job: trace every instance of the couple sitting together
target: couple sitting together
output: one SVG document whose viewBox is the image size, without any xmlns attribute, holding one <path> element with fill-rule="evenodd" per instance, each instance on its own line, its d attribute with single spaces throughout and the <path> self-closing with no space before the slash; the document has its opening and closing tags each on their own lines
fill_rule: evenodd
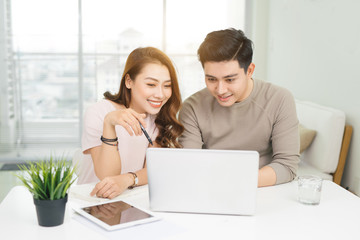
<svg viewBox="0 0 360 240">
<path fill-rule="evenodd" d="M 252 43 L 241 30 L 227 29 L 209 33 L 198 49 L 198 56 L 204 71 L 206 88 L 195 93 L 182 103 L 176 71 L 169 57 L 158 49 L 150 47 L 135 49 L 128 57 L 122 77 L 119 92 L 115 94 L 108 92 L 103 93 L 105 98 L 87 109 L 84 118 L 84 127 L 82 141 L 83 160 L 82 167 L 87 169 L 79 178 L 78 183 L 98 182 L 91 194 L 99 197 L 112 198 L 120 195 L 125 189 L 147 184 L 147 177 L 145 153 L 148 147 L 250 150 L 260 152 L 258 186 L 268 186 L 288 182 L 295 178 L 299 159 L 299 143 L 298 122 L 294 99 L 291 93 L 286 89 L 252 78 L 255 66 L 252 60 L 253 50 Z M 150 145 L 148 140 L 143 134 L 140 123 L 145 129 L 154 145 Z"/>
</svg>

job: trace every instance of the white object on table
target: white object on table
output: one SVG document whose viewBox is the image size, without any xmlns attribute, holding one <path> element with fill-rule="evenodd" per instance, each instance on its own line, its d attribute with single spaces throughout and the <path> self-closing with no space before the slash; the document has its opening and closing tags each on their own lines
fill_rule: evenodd
<svg viewBox="0 0 360 240">
<path fill-rule="evenodd" d="M 116 239 L 126 238 L 131 235 L 133 239 L 214 239 L 218 238 L 237 239 L 293 239 L 360 239 L 358 228 L 360 221 L 360 198 L 330 181 L 323 181 L 321 201 L 319 205 L 315 206 L 304 205 L 298 202 L 298 187 L 296 181 L 271 187 L 259 188 L 257 196 L 257 208 L 254 216 L 240 216 L 173 213 L 156 213 L 165 220 L 159 222 L 159 226 L 154 223 L 146 224 L 141 228 L 137 227 L 116 231 Z M 113 234 L 103 234 L 88 223 L 77 221 L 77 216 L 68 208 L 65 217 L 64 225 L 48 228 L 38 226 L 32 197 L 26 188 L 18 186 L 13 188 L 0 205 L 0 226 L 2 239 L 78 239 L 104 239 L 115 238 Z M 136 194 L 127 198 L 127 202 L 145 209 L 149 209 L 147 187 L 145 186 Z M 74 202 L 70 198 L 69 202 Z"/>
</svg>

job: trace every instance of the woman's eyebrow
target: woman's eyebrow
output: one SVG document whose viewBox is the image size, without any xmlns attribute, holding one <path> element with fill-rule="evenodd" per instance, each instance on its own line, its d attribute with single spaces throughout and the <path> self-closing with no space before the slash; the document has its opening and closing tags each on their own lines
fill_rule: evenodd
<svg viewBox="0 0 360 240">
<path fill-rule="evenodd" d="M 158 79 L 151 77 L 146 77 L 145 79 L 149 80 L 158 81 L 160 81 Z"/>
<path fill-rule="evenodd" d="M 151 77 L 146 77 L 145 80 L 151 80 L 159 82 L 159 80 L 155 78 Z M 165 82 L 171 82 L 171 79 L 167 80 L 163 81 Z"/>
</svg>

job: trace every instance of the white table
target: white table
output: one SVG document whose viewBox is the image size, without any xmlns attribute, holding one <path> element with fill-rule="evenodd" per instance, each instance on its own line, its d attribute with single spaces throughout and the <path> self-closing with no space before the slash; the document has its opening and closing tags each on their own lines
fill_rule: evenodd
<svg viewBox="0 0 360 240">
<path fill-rule="evenodd" d="M 258 189 L 257 210 L 255 216 L 235 216 L 200 214 L 166 213 L 156 213 L 164 220 L 113 232 L 107 232 L 87 221 L 73 212 L 69 205 L 82 204 L 84 201 L 78 199 L 70 198 L 66 211 L 64 225 L 48 228 L 38 226 L 35 210 L 31 194 L 23 187 L 19 186 L 13 188 L 0 205 L 0 239 L 106 239 L 110 238 L 127 239 L 172 239 L 272 239 L 360 239 L 360 198 L 342 188 L 330 181 L 324 181 L 320 206 L 309 206 L 301 204 L 297 201 L 297 183 L 293 182 L 276 186 Z M 149 209 L 147 187 L 143 186 L 137 190 L 136 194 L 127 195 L 124 199 L 136 206 Z M 91 186 L 83 186 L 91 191 Z"/>
</svg>

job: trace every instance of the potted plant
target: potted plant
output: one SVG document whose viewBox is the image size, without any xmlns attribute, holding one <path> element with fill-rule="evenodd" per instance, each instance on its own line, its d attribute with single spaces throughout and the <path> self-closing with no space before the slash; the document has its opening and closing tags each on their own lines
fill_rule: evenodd
<svg viewBox="0 0 360 240">
<path fill-rule="evenodd" d="M 67 191 L 74 182 L 76 178 L 74 176 L 75 168 L 73 168 L 71 162 L 67 161 L 65 157 L 63 157 L 56 159 L 52 156 L 48 159 L 44 159 L 38 162 L 32 163 L 28 163 L 28 165 L 18 165 L 23 173 L 15 174 L 22 182 L 28 190 L 32 193 L 36 209 L 38 222 L 40 226 L 57 226 L 62 224 L 64 220 L 65 209 L 67 201 Z"/>
</svg>

